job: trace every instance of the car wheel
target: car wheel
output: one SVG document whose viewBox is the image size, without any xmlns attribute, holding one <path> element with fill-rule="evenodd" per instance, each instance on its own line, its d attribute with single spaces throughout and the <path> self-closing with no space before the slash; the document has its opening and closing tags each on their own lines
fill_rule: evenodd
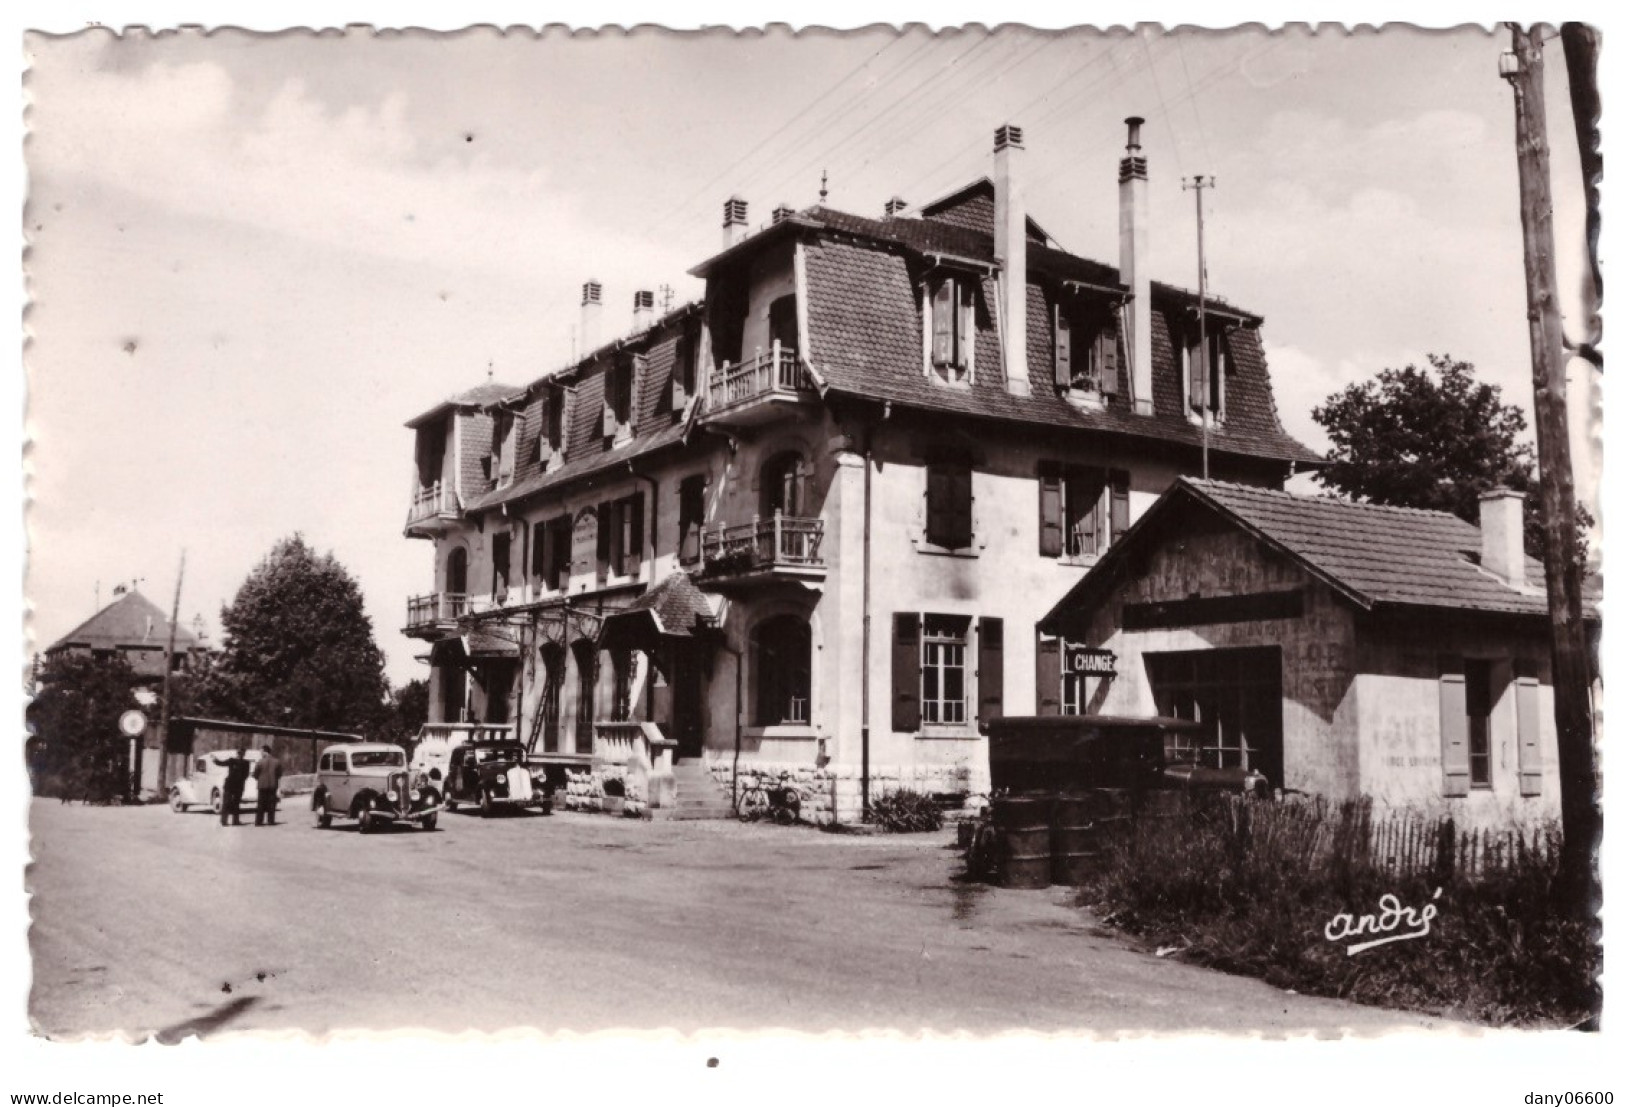
<svg viewBox="0 0 1625 1107">
<path fill-rule="evenodd" d="M 438 813 L 432 813 L 422 818 L 420 824 L 423 830 L 428 831 L 432 831 L 436 828 Z"/>
<path fill-rule="evenodd" d="M 223 808 L 223 798 L 220 790 L 217 788 L 211 791 L 210 808 L 213 814 L 220 815 Z"/>
<path fill-rule="evenodd" d="M 360 814 L 359 821 L 359 832 L 363 834 L 371 834 L 376 828 L 376 820 L 370 811 L 364 811 Z"/>
<path fill-rule="evenodd" d="M 495 807 L 490 792 L 482 792 L 479 804 L 479 811 L 482 818 L 488 818 L 494 813 Z"/>
<path fill-rule="evenodd" d="M 323 808 L 318 808 L 315 812 L 315 824 L 318 829 L 326 829 L 330 827 L 332 823 L 332 816 Z"/>
<path fill-rule="evenodd" d="M 444 807 L 447 812 L 455 812 L 457 809 L 457 802 L 448 796 L 444 802 Z"/>
<path fill-rule="evenodd" d="M 172 788 L 169 795 L 169 804 L 173 812 L 178 813 L 184 813 L 186 809 L 187 805 L 183 800 L 180 790 L 177 788 Z"/>
</svg>

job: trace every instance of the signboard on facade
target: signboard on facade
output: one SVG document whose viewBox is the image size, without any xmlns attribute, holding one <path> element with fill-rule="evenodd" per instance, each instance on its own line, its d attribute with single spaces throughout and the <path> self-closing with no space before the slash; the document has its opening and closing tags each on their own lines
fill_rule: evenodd
<svg viewBox="0 0 1625 1107">
<path fill-rule="evenodd" d="M 589 509 L 584 511 L 577 517 L 572 532 L 570 577 L 574 580 L 588 580 L 595 576 L 597 569 L 598 520 L 595 512 Z"/>
<path fill-rule="evenodd" d="M 1111 650 L 1093 648 L 1067 643 L 1065 647 L 1065 668 L 1068 673 L 1096 676 L 1115 676 L 1115 655 Z"/>
</svg>

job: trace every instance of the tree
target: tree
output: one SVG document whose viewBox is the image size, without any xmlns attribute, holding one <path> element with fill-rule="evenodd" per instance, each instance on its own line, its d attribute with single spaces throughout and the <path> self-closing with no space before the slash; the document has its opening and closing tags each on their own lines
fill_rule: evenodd
<svg viewBox="0 0 1625 1107">
<path fill-rule="evenodd" d="M 225 644 L 210 681 L 209 699 L 223 712 L 242 721 L 264 724 L 373 733 L 387 723 L 387 686 L 380 652 L 356 582 L 330 553 L 318 556 L 298 533 L 277 543 L 221 612 Z"/>
<path fill-rule="evenodd" d="M 429 701 L 429 691 L 427 682 L 419 677 L 391 690 L 389 709 L 389 740 L 410 746 L 415 740 L 428 717 Z"/>
<path fill-rule="evenodd" d="M 28 724 L 40 741 L 33 769 L 40 793 L 107 803 L 126 792 L 128 739 L 118 728 L 120 714 L 136 706 L 134 672 L 122 657 L 101 658 L 79 655 L 58 657 L 47 661 L 38 673 L 40 690 L 26 712 Z"/>
<path fill-rule="evenodd" d="M 1383 369 L 1374 380 L 1349 386 L 1314 409 L 1311 416 L 1326 430 L 1332 442 L 1328 467 L 1314 475 L 1318 483 L 1358 501 L 1446 511 L 1477 525 L 1480 495 L 1499 485 L 1528 494 L 1525 513 L 1525 549 L 1534 556 L 1542 555 L 1544 527 L 1539 501 L 1533 447 L 1519 439 L 1528 428 L 1522 409 L 1502 401 L 1499 386 L 1476 381 L 1474 366 L 1445 355 L 1428 355 L 1430 368 Z M 1592 521 L 1582 506 L 1578 514 L 1582 529 Z"/>
</svg>

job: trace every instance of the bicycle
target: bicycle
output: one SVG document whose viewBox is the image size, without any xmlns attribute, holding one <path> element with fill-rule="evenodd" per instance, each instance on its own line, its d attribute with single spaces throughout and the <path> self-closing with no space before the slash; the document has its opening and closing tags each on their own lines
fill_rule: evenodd
<svg viewBox="0 0 1625 1107">
<path fill-rule="evenodd" d="M 780 825 L 791 825 L 799 821 L 802 797 L 794 784 L 790 782 L 790 774 L 786 771 L 779 773 L 777 786 L 766 786 L 760 776 L 754 776 L 739 793 L 736 809 L 739 820 L 747 823 L 768 818 Z"/>
</svg>

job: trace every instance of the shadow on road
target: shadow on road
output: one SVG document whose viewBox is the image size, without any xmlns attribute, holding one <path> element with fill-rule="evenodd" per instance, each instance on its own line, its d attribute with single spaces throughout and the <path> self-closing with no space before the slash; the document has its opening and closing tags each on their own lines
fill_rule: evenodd
<svg viewBox="0 0 1625 1107">
<path fill-rule="evenodd" d="M 222 1004 L 209 1013 L 159 1030 L 154 1037 L 160 1044 L 176 1045 L 192 1034 L 202 1037 L 214 1032 L 241 1015 L 258 1002 L 260 997 L 245 996 L 232 999 Z"/>
</svg>

